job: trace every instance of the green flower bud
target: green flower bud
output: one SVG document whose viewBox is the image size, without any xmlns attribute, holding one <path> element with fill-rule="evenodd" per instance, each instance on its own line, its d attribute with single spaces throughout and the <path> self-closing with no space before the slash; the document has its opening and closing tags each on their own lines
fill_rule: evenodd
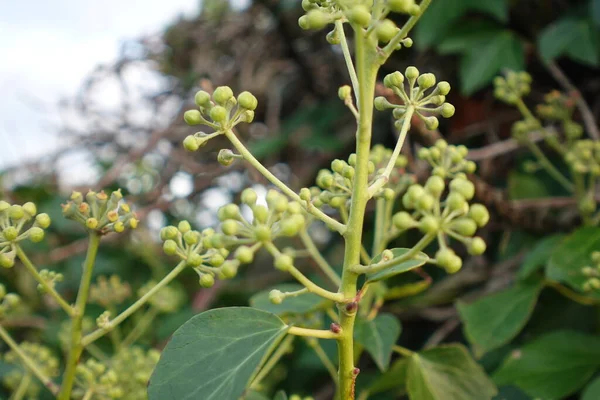
<svg viewBox="0 0 600 400">
<path fill-rule="evenodd" d="M 323 29 L 330 21 L 329 15 L 324 12 L 317 9 L 314 9 L 309 11 L 306 15 L 306 22 L 309 28 L 307 29 L 311 29 L 318 30 Z"/>
<path fill-rule="evenodd" d="M 397 13 L 409 13 L 411 9 L 415 4 L 414 0 L 387 0 L 387 4 L 390 10 Z"/>
<path fill-rule="evenodd" d="M 29 238 L 32 242 L 36 243 L 41 242 L 44 238 L 45 234 L 44 230 L 38 227 L 31 227 L 29 231 Z"/>
<path fill-rule="evenodd" d="M 444 118 L 448 118 L 452 117 L 455 113 L 455 108 L 452 104 L 448 103 L 444 103 L 441 107 L 441 114 Z"/>
<path fill-rule="evenodd" d="M 387 200 L 390 201 L 392 201 L 395 197 L 396 195 L 394 190 L 390 188 L 385 188 L 382 192 L 382 197 Z"/>
<path fill-rule="evenodd" d="M 308 18 L 307 15 L 302 15 L 298 20 L 298 24 L 303 30 L 307 30 L 311 29 L 310 23 Z"/>
<path fill-rule="evenodd" d="M 458 218 L 454 220 L 450 223 L 449 228 L 461 235 L 469 237 L 475 234 L 477 229 L 477 225 L 473 219 L 466 217 L 461 217 L 463 218 Z"/>
<path fill-rule="evenodd" d="M 25 213 L 27 215 L 31 218 L 33 218 L 37 213 L 37 208 L 35 204 L 31 202 L 27 202 L 22 206 Z"/>
<path fill-rule="evenodd" d="M 444 179 L 438 176 L 432 176 L 430 177 L 429 177 L 425 185 L 425 189 L 434 196 L 439 197 L 444 190 L 445 188 L 445 184 Z"/>
<path fill-rule="evenodd" d="M 269 298 L 270 302 L 277 305 L 282 303 L 285 297 L 281 291 L 274 289 L 275 290 L 271 290 L 269 294 Z"/>
<path fill-rule="evenodd" d="M 343 101 L 350 99 L 352 94 L 352 90 L 350 86 L 348 85 L 343 85 L 345 86 L 341 86 L 338 90 L 338 97 Z"/>
<path fill-rule="evenodd" d="M 291 219 L 285 219 L 280 222 L 280 231 L 283 236 L 292 237 L 298 234 L 299 231 L 301 227 L 297 224 L 295 220 L 290 218 Z"/>
<path fill-rule="evenodd" d="M 210 117 L 213 121 L 218 123 L 222 123 L 226 121 L 228 116 L 228 112 L 226 108 L 222 106 L 214 106 L 210 111 Z"/>
<path fill-rule="evenodd" d="M 233 92 L 231 88 L 227 86 L 221 86 L 216 88 L 213 94 L 213 99 L 217 104 L 221 106 L 225 106 L 229 100 L 233 98 L 234 96 Z M 214 117 L 213 120 L 215 119 Z"/>
<path fill-rule="evenodd" d="M 171 240 L 175 239 L 178 235 L 179 233 L 178 229 L 174 226 L 169 226 L 162 228 L 160 234 L 161 240 Z"/>
<path fill-rule="evenodd" d="M 440 226 L 438 218 L 437 218 L 433 216 L 424 216 L 419 223 L 419 230 L 424 233 L 431 233 L 431 234 L 435 233 L 439 231 Z"/>
<path fill-rule="evenodd" d="M 416 208 L 423 212 L 428 212 L 432 210 L 435 203 L 435 200 L 433 196 L 429 194 L 425 194 L 419 198 L 416 202 Z"/>
<path fill-rule="evenodd" d="M 401 42 L 402 45 L 407 48 L 411 48 L 413 45 L 413 41 L 412 39 L 407 37 L 408 38 L 404 38 Z"/>
<path fill-rule="evenodd" d="M 224 221 L 221 225 L 221 229 L 225 235 L 233 236 L 236 235 L 238 232 L 239 225 L 238 225 L 237 221 L 230 219 Z"/>
<path fill-rule="evenodd" d="M 446 204 L 448 208 L 452 211 L 458 210 L 462 210 L 467 204 L 466 200 L 465 200 L 464 196 L 457 192 L 451 192 L 446 199 Z"/>
<path fill-rule="evenodd" d="M 436 261 L 439 266 L 445 269 L 447 273 L 455 273 L 459 271 L 462 266 L 462 261 L 451 249 L 447 248 L 441 248 L 436 254 Z"/>
<path fill-rule="evenodd" d="M 218 155 L 217 159 L 220 164 L 224 166 L 230 166 L 234 162 L 236 158 L 235 155 L 232 150 L 228 149 L 221 149 L 218 154 Z"/>
<path fill-rule="evenodd" d="M 327 34 L 326 37 L 327 42 L 332 45 L 337 45 L 341 43 L 341 39 L 342 39 L 340 32 L 335 28 Z"/>
<path fill-rule="evenodd" d="M 113 224 L 113 229 L 116 233 L 120 233 L 124 231 L 125 227 L 123 223 L 124 222 L 118 221 Z"/>
<path fill-rule="evenodd" d="M 469 254 L 474 255 L 480 255 L 484 253 L 486 249 L 486 244 L 485 242 L 482 238 L 478 237 L 474 237 L 470 242 L 468 246 L 468 250 Z"/>
<path fill-rule="evenodd" d="M 303 208 L 302 207 L 298 202 L 293 201 L 288 203 L 288 212 L 291 214 L 298 214 L 302 213 Z"/>
<path fill-rule="evenodd" d="M 196 253 L 191 253 L 188 257 L 186 261 L 187 265 L 194 268 L 199 266 L 203 264 L 203 259 L 200 255 Z"/>
<path fill-rule="evenodd" d="M 332 161 L 331 165 L 331 169 L 339 174 L 341 174 L 344 168 L 347 164 L 342 160 L 338 159 L 336 159 Z"/>
<path fill-rule="evenodd" d="M 417 184 L 412 184 L 407 191 L 407 194 L 412 201 L 414 202 L 418 201 L 419 198 L 425 194 L 425 190 L 424 189 L 421 185 Z"/>
<path fill-rule="evenodd" d="M 241 246 L 237 248 L 234 256 L 239 262 L 244 264 L 248 264 L 252 262 L 254 258 L 254 253 L 250 247 L 246 246 Z"/>
<path fill-rule="evenodd" d="M 163 246 L 163 250 L 165 254 L 170 255 L 175 255 L 177 252 L 178 247 L 175 241 L 171 240 L 168 240 L 164 242 Z"/>
<path fill-rule="evenodd" d="M 484 205 L 480 204 L 474 204 L 469 208 L 468 216 L 473 219 L 478 226 L 481 227 L 485 226 L 488 222 L 490 217 L 489 213 L 487 209 Z"/>
<path fill-rule="evenodd" d="M 189 110 L 184 113 L 184 118 L 185 122 L 189 125 L 198 125 L 202 123 L 203 121 L 202 115 L 199 110 Z"/>
<path fill-rule="evenodd" d="M 214 279 L 213 275 L 206 273 L 207 274 L 202 274 L 199 279 L 199 283 L 201 287 L 208 288 L 212 287 L 215 283 L 215 279 Z"/>
<path fill-rule="evenodd" d="M 203 90 L 197 92 L 194 99 L 197 106 L 205 108 L 210 106 L 210 102 L 211 98 L 210 99 L 210 94 L 205 91 L 201 91 Z"/>
<path fill-rule="evenodd" d="M 266 242 L 270 241 L 272 237 L 271 232 L 271 230 L 268 226 L 264 225 L 259 225 L 254 228 L 254 234 L 257 241 L 262 242 Z"/>
<path fill-rule="evenodd" d="M 2 235 L 6 241 L 13 241 L 17 238 L 19 234 L 18 230 L 14 227 L 12 226 L 8 226 L 2 231 Z"/>
<path fill-rule="evenodd" d="M 3 212 L 10 208 L 10 204 L 8 202 L 1 200 L 0 201 L 0 212 Z"/>
<path fill-rule="evenodd" d="M 10 217 L 13 221 L 21 220 L 25 216 L 25 212 L 22 207 L 23 206 L 17 205 L 13 205 L 8 209 L 8 213 Z"/>
<path fill-rule="evenodd" d="M 475 193 L 475 189 L 474 184 L 470 181 L 465 179 L 455 178 L 450 183 L 450 190 L 459 193 L 467 200 L 471 200 Z"/>
<path fill-rule="evenodd" d="M 436 84 L 436 80 L 435 76 L 431 73 L 427 73 L 420 75 L 417 80 L 417 82 L 420 88 L 424 90 L 428 89 L 432 87 Z"/>
<path fill-rule="evenodd" d="M 249 188 L 242 190 L 241 199 L 242 203 L 243 203 L 249 206 L 254 206 L 252 205 L 256 204 L 257 198 L 258 197 L 256 191 L 250 188 Z"/>
<path fill-rule="evenodd" d="M 191 231 L 187 231 L 183 236 L 183 239 L 186 244 L 190 246 L 192 246 L 198 244 L 200 240 L 200 236 L 199 232 L 190 230 Z"/>
<path fill-rule="evenodd" d="M 408 66 L 405 72 L 405 74 L 406 78 L 410 80 L 416 80 L 419 76 L 419 71 L 416 67 L 412 66 Z"/>
<path fill-rule="evenodd" d="M 258 104 L 258 101 L 254 95 L 247 91 L 243 91 L 245 92 L 240 93 L 237 98 L 239 106 L 245 109 L 253 111 L 257 108 Z"/>
<path fill-rule="evenodd" d="M 432 116 L 428 117 L 427 116 L 424 120 L 426 128 L 430 130 L 436 130 L 439 126 L 439 121 L 436 117 Z"/>
<path fill-rule="evenodd" d="M 237 275 L 238 271 L 238 267 L 236 263 L 232 261 L 229 261 L 224 263 L 221 267 L 221 274 L 222 272 L 224 278 L 227 279 L 231 279 L 235 277 Z"/>
<path fill-rule="evenodd" d="M 387 43 L 394 38 L 394 37 L 399 30 L 395 23 L 389 19 L 385 19 L 378 24 L 376 28 L 376 34 L 379 41 L 383 43 Z"/>
<path fill-rule="evenodd" d="M 370 24 L 371 20 L 371 14 L 365 5 L 356 5 L 349 10 L 346 15 L 349 21 L 353 23 L 362 27 L 366 27 Z"/>
<path fill-rule="evenodd" d="M 184 148 L 189 151 L 194 152 L 198 150 L 200 146 L 196 137 L 192 135 L 189 135 L 184 139 L 183 144 Z"/>
<path fill-rule="evenodd" d="M 445 81 L 442 81 L 438 83 L 437 88 L 439 94 L 444 96 L 448 95 L 451 89 L 451 87 L 449 83 Z"/>
<path fill-rule="evenodd" d="M 0 267 L 7 268 L 12 268 L 14 265 L 15 264 L 14 257 L 11 257 L 4 253 L 2 254 L 0 254 Z"/>
<path fill-rule="evenodd" d="M 396 71 L 392 73 L 385 76 L 384 81 L 384 86 L 385 86 L 389 88 L 396 87 L 402 87 L 404 82 L 404 76 L 398 71 Z"/>
<path fill-rule="evenodd" d="M 293 260 L 291 256 L 284 254 L 280 254 L 275 260 L 275 267 L 280 270 L 286 272 L 284 271 L 289 271 L 289 269 L 293 267 Z"/>
<path fill-rule="evenodd" d="M 384 111 L 395 107 L 395 105 L 389 102 L 386 98 L 382 96 L 379 96 L 374 99 L 374 104 L 375 108 L 379 111 Z"/>
<path fill-rule="evenodd" d="M 399 230 L 406 230 L 416 226 L 416 222 L 408 212 L 401 211 L 395 214 L 393 217 L 392 221 L 395 227 Z"/>
<path fill-rule="evenodd" d="M 216 253 L 212 255 L 208 261 L 210 265 L 214 267 L 218 267 L 222 265 L 225 261 L 224 257 L 219 253 Z"/>
<path fill-rule="evenodd" d="M 191 230 L 191 226 L 189 222 L 184 220 L 182 221 L 180 221 L 178 225 L 178 230 L 183 234 Z"/>
<path fill-rule="evenodd" d="M 219 219 L 224 220 L 231 219 L 235 219 L 237 220 L 240 216 L 240 212 L 239 208 L 236 204 L 230 203 L 220 208 L 218 212 L 219 214 Z"/>
<path fill-rule="evenodd" d="M 253 212 L 254 218 L 258 223 L 262 223 L 262 224 L 266 223 L 269 215 L 269 211 L 265 206 L 261 205 L 257 205 L 253 207 Z"/>
</svg>

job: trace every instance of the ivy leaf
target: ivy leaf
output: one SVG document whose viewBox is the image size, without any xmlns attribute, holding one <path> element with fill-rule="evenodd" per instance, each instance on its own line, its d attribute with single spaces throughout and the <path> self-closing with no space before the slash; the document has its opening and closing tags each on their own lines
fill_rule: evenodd
<svg viewBox="0 0 600 400">
<path fill-rule="evenodd" d="M 516 171 L 511 171 L 508 178 L 508 196 L 510 200 L 530 199 L 546 197 L 550 194 L 544 182 L 540 179 L 532 174 L 518 172 Z"/>
<path fill-rule="evenodd" d="M 457 302 L 457 306 L 461 319 L 464 324 L 464 330 L 469 342 L 474 345 L 475 353 L 480 356 L 509 342 L 522 330 L 532 313 L 543 285 L 539 282 L 520 282 L 511 288 L 482 298 L 470 304 L 466 304 L 461 301 Z"/>
<path fill-rule="evenodd" d="M 496 383 L 500 385 L 512 384 L 517 386 L 533 397 L 557 399 L 566 397 L 580 388 L 587 382 L 597 369 L 600 364 L 600 338 L 572 331 L 558 331 L 544 335 L 512 352 L 494 376 Z"/>
<path fill-rule="evenodd" d="M 590 383 L 589 383 L 583 391 L 581 398 L 581 400 L 595 400 L 600 399 L 600 377 L 595 379 Z"/>
<path fill-rule="evenodd" d="M 495 18 L 501 22 L 508 22 L 508 16 L 509 18 L 508 9 L 508 4 L 506 0 L 488 0 L 484 1 L 478 0 L 467 0 L 470 9 L 476 10 L 487 14 Z"/>
<path fill-rule="evenodd" d="M 291 292 L 303 289 L 304 286 L 297 284 L 280 284 L 272 288 L 258 293 L 252 296 L 249 302 L 251 307 L 266 311 L 274 314 L 280 316 L 291 314 L 306 314 L 322 308 L 330 302 L 312 293 L 307 293 L 294 297 L 288 297 L 280 304 L 273 304 L 269 299 L 269 294 L 272 289 L 277 289 L 283 292 Z"/>
<path fill-rule="evenodd" d="M 540 54 L 545 61 L 550 61 L 563 55 L 567 55 L 574 60 L 588 65 L 597 66 L 600 61 L 600 56 L 596 38 L 596 32 L 591 22 L 586 18 L 578 18 L 570 16 L 561 19 L 551 24 L 542 31 L 538 39 L 538 47 Z"/>
<path fill-rule="evenodd" d="M 558 247 L 554 250 L 546 267 L 546 276 L 550 279 L 559 282 L 564 282 L 576 289 L 583 292 L 583 284 L 589 279 L 580 271 L 584 267 L 590 265 L 591 261 L 591 253 L 596 250 L 600 249 L 600 228 L 596 227 L 584 227 L 575 231 L 562 241 Z M 591 293 L 590 296 L 595 296 Z"/>
<path fill-rule="evenodd" d="M 563 234 L 556 234 L 544 238 L 537 242 L 527 254 L 520 269 L 517 274 L 517 278 L 521 280 L 526 280 L 539 270 L 544 268 L 554 250 L 560 243 L 564 239 L 565 235 Z"/>
<path fill-rule="evenodd" d="M 207 400 L 238 399 L 242 394 L 261 363 L 284 335 L 288 328 L 278 316 L 264 311 L 246 307 L 234 307 L 209 310 L 192 318 L 177 330 L 165 348 L 150 380 L 148 391 L 149 400 L 196 400 L 200 398 Z"/>
<path fill-rule="evenodd" d="M 403 389 L 406 385 L 406 380 L 409 362 L 409 358 L 401 358 L 394 362 L 386 372 L 378 377 L 374 382 L 372 382 L 368 389 L 368 393 L 372 395 L 388 391 L 394 389 Z"/>
<path fill-rule="evenodd" d="M 370 274 L 367 274 L 367 283 L 371 283 L 390 278 L 391 277 L 406 272 L 424 265 L 429 258 L 427 254 L 420 252 L 412 258 L 406 261 L 385 270 Z M 405 248 L 395 248 L 391 250 L 395 259 L 400 257 L 411 251 L 411 249 Z M 371 266 L 381 261 L 382 256 L 381 254 L 372 259 Z"/>
<path fill-rule="evenodd" d="M 444 345 L 415 354 L 410 358 L 407 375 L 407 387 L 410 400 L 490 400 L 498 393 L 494 384 L 487 376 L 484 371 L 472 358 L 464 346 L 457 344 Z"/>
<path fill-rule="evenodd" d="M 382 371 L 386 371 L 389 365 L 393 347 L 400 335 L 401 331 L 401 326 L 397 318 L 390 314 L 381 314 L 372 320 L 358 320 L 355 329 L 356 341 L 365 347 L 365 348 L 373 358 L 378 367 Z"/>
<path fill-rule="evenodd" d="M 415 44 L 419 50 L 423 50 L 432 46 L 438 40 L 443 37 L 455 20 L 461 16 L 467 11 L 468 3 L 463 0 L 445 0 L 443 1 L 433 1 L 421 18 L 415 28 Z"/>
<path fill-rule="evenodd" d="M 525 65 L 523 45 L 521 41 L 513 32 L 505 30 L 500 32 L 492 38 L 486 43 L 471 49 L 471 51 L 462 58 L 460 64 L 461 89 L 463 93 L 469 95 L 480 89 L 489 83 L 502 69 L 523 70 Z"/>
<path fill-rule="evenodd" d="M 495 37 L 501 30 L 498 26 L 487 21 L 483 20 L 475 20 L 473 21 L 467 21 L 456 26 L 439 40 L 436 50 L 441 54 L 468 53 L 472 48 L 481 46 L 487 43 Z"/>
<path fill-rule="evenodd" d="M 592 66 L 598 66 L 600 61 L 600 49 L 597 44 L 598 42 L 598 35 L 594 28 L 591 21 L 587 19 L 578 20 L 577 27 L 577 39 L 571 42 L 567 48 L 565 54 L 575 61 Z"/>
</svg>

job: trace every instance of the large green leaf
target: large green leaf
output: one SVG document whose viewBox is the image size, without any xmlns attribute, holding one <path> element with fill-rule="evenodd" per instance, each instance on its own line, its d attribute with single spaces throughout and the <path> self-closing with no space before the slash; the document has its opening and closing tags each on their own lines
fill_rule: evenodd
<svg viewBox="0 0 600 400">
<path fill-rule="evenodd" d="M 533 174 L 515 171 L 511 171 L 508 178 L 508 196 L 510 200 L 530 199 L 546 197 L 550 194 L 544 182 Z"/>
<path fill-rule="evenodd" d="M 597 369 L 600 364 L 600 338 L 572 331 L 560 331 L 547 334 L 535 340 L 512 352 L 499 369 L 494 375 L 497 385 L 511 384 L 518 386 L 531 396 L 546 399 L 561 399 L 576 391 L 586 383 Z"/>
<path fill-rule="evenodd" d="M 600 26 L 600 0 L 591 0 L 590 5 L 590 12 L 592 19 L 596 26 Z"/>
<path fill-rule="evenodd" d="M 600 399 L 600 377 L 595 379 L 590 383 L 589 383 L 583 391 L 581 398 L 581 400 L 596 400 Z"/>
<path fill-rule="evenodd" d="M 286 332 L 288 327 L 275 315 L 264 311 L 246 307 L 235 307 L 209 310 L 192 318 L 177 330 L 165 348 L 150 380 L 148 392 L 149 400 L 211 400 L 238 399 L 242 394 L 261 363 Z"/>
<path fill-rule="evenodd" d="M 490 400 L 498 393 L 494 384 L 487 376 L 484 371 L 472 358 L 464 346 L 456 344 L 437 347 L 414 354 L 410 359 L 407 375 L 407 387 L 410 400 Z"/>
<path fill-rule="evenodd" d="M 592 66 L 598 66 L 600 61 L 600 48 L 598 45 L 599 36 L 597 31 L 590 20 L 586 19 L 578 20 L 577 27 L 577 40 L 573 40 L 566 50 L 566 54 L 573 60 Z"/>
<path fill-rule="evenodd" d="M 549 61 L 563 54 L 572 42 L 577 39 L 577 19 L 570 17 L 566 17 L 556 21 L 545 28 L 538 37 L 538 50 L 543 59 Z"/>
<path fill-rule="evenodd" d="M 481 46 L 487 43 L 503 30 L 495 24 L 489 22 L 484 20 L 474 20 L 472 21 L 466 21 L 456 26 L 440 39 L 436 47 L 437 51 L 441 54 L 468 53 L 472 48 Z"/>
<path fill-rule="evenodd" d="M 556 234 L 545 237 L 537 242 L 528 252 L 517 274 L 518 279 L 525 280 L 531 277 L 536 272 L 541 269 L 543 269 L 550 258 L 553 251 L 558 246 L 565 236 L 564 234 Z"/>
<path fill-rule="evenodd" d="M 585 227 L 578 229 L 561 242 L 559 246 L 554 250 L 546 267 L 546 275 L 549 279 L 560 282 L 564 282 L 579 291 L 583 291 L 583 285 L 588 279 L 580 270 L 591 263 L 591 253 L 600 249 L 600 228 L 596 227 Z"/>
<path fill-rule="evenodd" d="M 372 382 L 368 388 L 368 392 L 371 394 L 375 394 L 385 392 L 394 389 L 400 390 L 406 386 L 406 380 L 409 362 L 409 358 L 401 358 L 394 362 L 387 371 Z"/>
<path fill-rule="evenodd" d="M 406 272 L 424 265 L 429 258 L 427 254 L 420 252 L 408 260 L 386 269 L 372 274 L 367 274 L 367 282 L 374 282 L 390 278 L 391 277 Z M 402 257 L 412 249 L 405 248 L 395 248 L 391 250 L 395 259 Z M 372 259 L 371 265 L 378 264 L 381 260 L 382 256 L 381 254 Z"/>
<path fill-rule="evenodd" d="M 380 370 L 385 371 L 389 365 L 393 347 L 400 336 L 401 330 L 401 325 L 397 318 L 390 314 L 379 314 L 375 319 L 371 320 L 362 319 L 356 322 L 355 333 L 356 341 L 365 347 L 365 348 L 373 358 Z"/>
<path fill-rule="evenodd" d="M 464 330 L 468 340 L 473 344 L 476 355 L 482 355 L 507 343 L 519 333 L 529 319 L 534 308 L 539 294 L 543 286 L 540 282 L 521 282 L 508 289 L 482 298 L 470 304 L 459 301 L 457 307 L 464 325 Z"/>
<path fill-rule="evenodd" d="M 418 23 L 415 28 L 415 43 L 418 49 L 425 49 L 433 45 L 439 39 L 444 36 L 449 27 L 454 23 L 456 19 L 465 13 L 467 9 L 468 3 L 463 0 L 445 0 L 443 1 L 433 1 Z"/>
<path fill-rule="evenodd" d="M 322 308 L 328 301 L 314 294 L 310 293 L 303 294 L 296 297 L 288 297 L 280 304 L 273 304 L 269 299 L 270 289 L 258 293 L 250 298 L 250 305 L 255 308 L 270 312 L 277 315 L 282 316 L 290 314 L 306 314 Z M 277 289 L 283 292 L 292 292 L 305 288 L 298 284 L 280 284 L 272 288 Z"/>
<path fill-rule="evenodd" d="M 474 48 L 461 59 L 460 66 L 461 89 L 464 94 L 471 94 L 489 84 L 496 75 L 504 69 L 523 70 L 525 66 L 523 45 L 520 39 L 512 32 L 507 30 L 500 32 L 492 38 L 486 43 Z"/>
</svg>

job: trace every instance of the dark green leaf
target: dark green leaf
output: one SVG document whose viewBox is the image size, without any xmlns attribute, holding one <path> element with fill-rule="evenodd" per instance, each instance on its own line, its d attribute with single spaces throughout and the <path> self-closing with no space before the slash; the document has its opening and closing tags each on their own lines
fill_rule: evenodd
<svg viewBox="0 0 600 400">
<path fill-rule="evenodd" d="M 583 284 L 589 279 L 580 271 L 584 267 L 590 265 L 591 261 L 591 253 L 596 250 L 600 249 L 600 228 L 594 227 L 585 227 L 577 230 L 562 241 L 552 254 L 546 268 L 546 276 L 550 279 L 559 282 L 564 282 L 568 284 L 579 291 L 583 291 Z"/>
<path fill-rule="evenodd" d="M 576 39 L 577 25 L 577 19 L 570 17 L 566 17 L 554 22 L 545 28 L 540 34 L 538 38 L 538 49 L 543 59 L 550 61 L 563 54 L 571 43 Z"/>
<path fill-rule="evenodd" d="M 415 28 L 415 43 L 418 49 L 422 50 L 432 46 L 438 40 L 443 37 L 455 20 L 467 11 L 468 3 L 463 0 L 446 0 L 442 1 L 433 1 L 418 23 Z"/>
<path fill-rule="evenodd" d="M 554 250 L 560 243 L 564 239 L 565 235 L 563 234 L 554 234 L 556 235 L 547 236 L 536 243 L 527 254 L 521 267 L 516 276 L 521 280 L 526 280 L 539 270 L 544 268 Z"/>
<path fill-rule="evenodd" d="M 518 386 L 531 396 L 540 398 L 559 399 L 565 397 L 581 388 L 593 374 L 600 364 L 600 338 L 572 331 L 559 331 L 547 334 L 535 340 L 512 352 L 494 376 L 496 383 L 500 385 L 509 384 Z"/>
<path fill-rule="evenodd" d="M 322 308 L 328 303 L 328 301 L 312 293 L 302 294 L 296 297 L 288 297 L 280 304 L 273 304 L 269 299 L 269 292 L 273 289 L 277 289 L 283 292 L 291 292 L 303 289 L 305 287 L 298 284 L 280 284 L 272 288 L 258 293 L 250 298 L 250 305 L 255 308 L 270 312 L 277 315 L 281 316 L 289 314 L 306 314 Z"/>
<path fill-rule="evenodd" d="M 509 31 L 503 31 L 496 35 L 488 42 L 480 46 L 473 48 L 467 55 L 462 58 L 460 65 L 461 89 L 464 94 L 471 94 L 488 84 L 502 69 L 523 70 L 525 66 L 523 45 L 520 39 L 513 33 Z"/>
<path fill-rule="evenodd" d="M 600 59 L 600 49 L 598 45 L 598 35 L 590 20 L 584 19 L 577 22 L 577 39 L 572 41 L 564 53 L 574 60 L 591 66 L 598 66 Z"/>
<path fill-rule="evenodd" d="M 497 396 L 492 400 L 532 400 L 532 398 L 528 395 L 515 386 L 503 386 L 499 388 L 499 392 Z"/>
<path fill-rule="evenodd" d="M 593 21 L 596 26 L 600 26 L 600 0 L 591 0 L 590 5 L 590 13 Z"/>
<path fill-rule="evenodd" d="M 396 317 L 390 314 L 379 314 L 374 320 L 366 320 L 362 319 L 357 322 L 355 329 L 356 341 L 365 347 L 365 348 L 373 358 L 380 370 L 385 371 L 389 365 L 393 347 L 400 336 L 401 331 L 401 327 L 400 323 Z"/>
<path fill-rule="evenodd" d="M 545 197 L 549 195 L 549 191 L 543 181 L 531 174 L 513 171 L 509 174 L 508 181 L 508 195 L 510 200 L 531 199 Z"/>
<path fill-rule="evenodd" d="M 600 377 L 598 377 L 588 384 L 583 391 L 581 398 L 581 400 L 596 400 L 600 399 Z"/>
<path fill-rule="evenodd" d="M 269 400 L 269 397 L 268 397 L 261 393 L 253 390 L 250 390 L 247 395 L 243 397 L 243 400 Z"/>
<path fill-rule="evenodd" d="M 474 346 L 476 355 L 482 355 L 507 343 L 519 333 L 529 319 L 534 308 L 539 294 L 543 286 L 540 282 L 520 282 L 511 288 L 482 298 L 470 304 L 459 301 L 457 307 L 464 325 L 464 330 L 469 342 Z"/>
<path fill-rule="evenodd" d="M 473 48 L 482 46 L 492 40 L 502 30 L 496 25 L 484 20 L 474 20 L 459 24 L 455 27 L 446 35 L 440 39 L 436 48 L 440 54 L 469 53 Z"/>
<path fill-rule="evenodd" d="M 177 330 L 165 348 L 150 380 L 148 392 L 149 400 L 196 400 L 200 398 L 207 400 L 238 399 L 242 394 L 261 363 L 287 331 L 287 326 L 276 315 L 260 310 L 244 307 L 235 307 L 209 310 L 194 317 Z"/>
<path fill-rule="evenodd" d="M 419 267 L 425 264 L 429 257 L 424 252 L 419 252 L 419 253 L 407 261 L 405 261 L 385 270 L 371 274 L 367 274 L 367 282 L 375 282 L 381 280 L 387 279 L 391 277 L 411 270 Z M 407 248 L 395 248 L 391 250 L 395 259 L 400 257 L 412 250 Z M 381 261 L 382 256 L 381 254 L 372 259 L 371 266 Z"/>
<path fill-rule="evenodd" d="M 407 389 L 411 400 L 490 400 L 498 393 L 494 384 L 487 376 L 484 371 L 472 358 L 464 346 L 457 344 L 453 345 L 446 345 L 416 353 L 410 359 L 407 377 Z"/>
<path fill-rule="evenodd" d="M 483 1 L 479 0 L 468 0 L 469 8 L 475 10 L 485 13 L 497 19 L 502 22 L 508 22 L 508 4 L 507 0 L 487 0 Z"/>
<path fill-rule="evenodd" d="M 409 362 L 409 358 L 401 358 L 394 362 L 388 370 L 378 378 L 369 386 L 368 391 L 371 394 L 375 394 L 385 392 L 394 389 L 403 389 L 406 385 L 406 379 Z"/>
</svg>

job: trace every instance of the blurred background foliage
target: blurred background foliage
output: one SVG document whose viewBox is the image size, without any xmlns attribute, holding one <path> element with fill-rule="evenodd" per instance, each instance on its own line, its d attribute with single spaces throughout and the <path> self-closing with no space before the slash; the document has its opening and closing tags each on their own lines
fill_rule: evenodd
<svg viewBox="0 0 600 400">
<path fill-rule="evenodd" d="M 294 189 L 311 185 L 319 169 L 327 167 L 333 158 L 345 158 L 354 150 L 354 120 L 337 97 L 337 88 L 347 81 L 342 55 L 325 41 L 325 34 L 301 31 L 296 22 L 302 11 L 298 0 L 254 0 L 246 9 L 233 11 L 225 0 L 205 0 L 197 17 L 176 20 L 161 34 L 124 45 L 121 59 L 113 65 L 102 65 L 90 74 L 78 95 L 61 104 L 75 117 L 60 132 L 73 143 L 67 149 L 35 161 L 0 171 L 0 197 L 18 203 L 33 201 L 52 217 L 53 225 L 44 244 L 27 249 L 39 266 L 63 272 L 65 278 L 58 288 L 71 299 L 78 284 L 86 245 L 83 232 L 62 218 L 59 207 L 72 189 L 114 189 L 122 187 L 141 217 L 144 226 L 124 241 L 105 240 L 97 262 L 96 275 L 118 274 L 136 290 L 150 279 L 164 275 L 174 264 L 160 250 L 157 231 L 166 224 L 186 217 L 199 229 L 216 225 L 216 209 L 236 198 L 244 187 L 252 186 L 264 195 L 267 183 L 256 173 L 239 162 L 226 169 L 217 163 L 217 154 L 225 139 L 214 139 L 200 154 L 185 154 L 180 142 L 192 131 L 183 123 L 182 112 L 192 105 L 195 91 L 227 84 L 236 92 L 248 89 L 260 99 L 255 121 L 239 133 L 258 157 Z M 492 210 L 491 224 L 483 234 L 490 247 L 485 256 L 470 258 L 462 272 L 437 281 L 428 292 L 388 307 L 403 322 L 402 345 L 414 349 L 442 342 L 464 341 L 454 301 L 469 300 L 507 287 L 533 244 L 550 232 L 567 232 L 578 224 L 574 206 L 553 207 L 552 198 L 565 193 L 542 174 L 524 172 L 528 153 L 519 151 L 510 138 L 510 125 L 520 117 L 517 112 L 493 100 L 492 78 L 508 69 L 527 70 L 535 77 L 531 99 L 536 105 L 550 89 L 577 90 L 597 116 L 600 110 L 600 0 L 436 0 L 413 34 L 415 47 L 396 53 L 382 74 L 414 65 L 455 86 L 448 100 L 456 106 L 457 116 L 442 123 L 439 134 L 450 142 L 469 145 L 480 170 L 475 178 L 478 199 Z M 183 276 L 179 284 L 187 300 L 176 312 L 161 314 L 141 342 L 146 346 L 160 348 L 175 329 L 194 314 L 211 307 L 248 304 L 250 296 L 290 278 L 272 268 L 270 259 L 260 257 L 233 281 L 219 282 L 211 289 L 200 289 L 193 272 Z M 0 281 L 27 298 L 21 314 L 5 322 L 20 340 L 43 340 L 60 353 L 61 312 L 51 304 L 44 304 L 23 269 L 0 270 Z M 522 338 L 559 328 L 575 328 L 589 332 L 599 330 L 594 311 L 545 289 Z M 275 371 L 269 383 L 326 400 L 332 394 L 328 376 L 317 358 L 305 345 L 294 349 L 294 363 L 287 362 Z M 334 266 L 341 264 L 342 246 L 326 229 L 314 229 L 314 237 Z M 389 115 L 378 112 L 373 142 L 393 146 L 397 138 Z M 410 151 L 432 143 L 436 136 L 414 128 L 407 147 L 410 163 L 417 163 Z M 65 170 L 76 173 L 80 169 L 92 169 L 97 179 L 76 187 L 62 178 Z M 486 355 L 481 362 L 491 372 L 511 349 L 507 345 Z M 502 387 L 500 399 L 528 399 L 526 395 L 512 387 Z M 104 102 L 107 87 L 119 100 Z M 90 316 L 95 318 L 100 311 L 90 306 Z M 315 266 L 305 265 L 306 270 L 318 274 Z M 71 154 L 70 163 L 60 162 L 66 154 Z M 10 368 L 0 364 L 0 376 Z M 385 391 L 381 399 L 392 398 Z"/>
</svg>

